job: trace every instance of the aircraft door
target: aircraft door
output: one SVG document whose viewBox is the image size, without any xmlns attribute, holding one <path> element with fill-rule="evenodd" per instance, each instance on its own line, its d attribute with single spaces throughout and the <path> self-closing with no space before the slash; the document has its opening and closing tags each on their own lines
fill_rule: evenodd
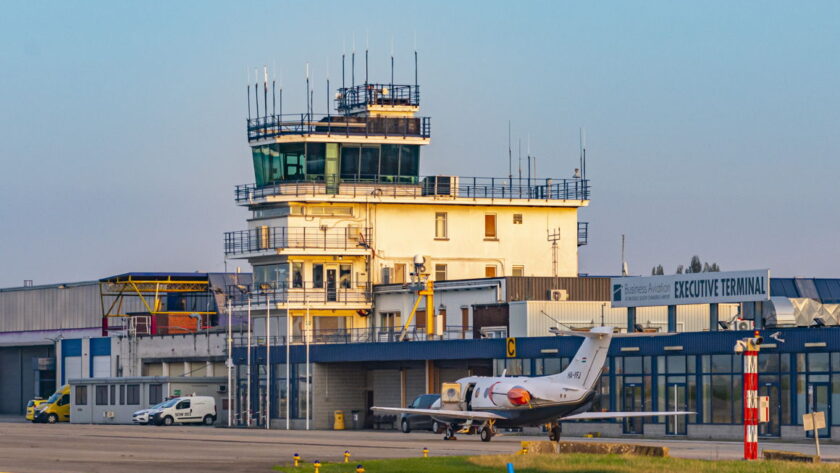
<svg viewBox="0 0 840 473">
<path fill-rule="evenodd" d="M 666 411 L 688 411 L 687 395 L 687 391 L 685 383 L 667 383 L 665 392 L 666 400 Z M 666 416 L 666 435 L 687 435 L 687 416 L 682 415 L 676 416 Z"/>
<path fill-rule="evenodd" d="M 831 425 L 832 416 L 830 400 L 831 398 L 831 385 L 827 382 L 812 382 L 808 384 L 808 389 L 807 393 L 808 397 L 807 401 L 808 405 L 807 412 L 824 412 L 827 426 L 819 430 L 819 438 L 830 438 L 830 429 L 827 427 Z M 813 431 L 808 431 L 807 436 L 813 439 Z"/>
<path fill-rule="evenodd" d="M 769 396 L 769 422 L 759 423 L 759 436 L 764 437 L 779 437 L 781 424 L 780 422 L 781 412 L 781 408 L 780 387 L 779 383 L 773 382 L 762 383 L 759 387 L 759 396 Z"/>
<path fill-rule="evenodd" d="M 465 404 L 465 410 L 469 411 L 472 410 L 472 401 L 474 394 L 475 387 L 476 383 L 470 383 L 466 389 L 464 398 Z"/>
<path fill-rule="evenodd" d="M 639 383 L 627 383 L 624 386 L 622 411 L 639 411 L 643 410 L 643 384 Z M 639 417 L 629 417 L 624 418 L 623 431 L 624 434 L 637 434 L 641 435 L 643 432 L 643 418 Z"/>
</svg>

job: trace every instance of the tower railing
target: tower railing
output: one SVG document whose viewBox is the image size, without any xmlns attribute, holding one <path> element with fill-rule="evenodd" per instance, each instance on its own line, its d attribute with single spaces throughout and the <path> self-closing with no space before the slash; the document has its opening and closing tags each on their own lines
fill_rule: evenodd
<svg viewBox="0 0 840 473">
<path fill-rule="evenodd" d="M 339 195 L 355 197 L 370 196 L 400 198 L 426 198 L 430 197 L 472 199 L 553 201 L 562 200 L 589 200 L 591 190 L 589 180 L 583 179 L 559 179 L 493 178 L 446 176 L 431 176 L 416 178 L 405 176 L 356 175 L 351 177 L 342 177 L 337 186 L 328 187 L 323 180 L 308 180 L 279 182 L 263 186 L 252 184 L 237 185 L 235 189 L 235 199 L 237 203 L 245 204 L 272 196 L 295 196 Z"/>
<path fill-rule="evenodd" d="M 430 138 L 430 117 L 382 117 L 360 116 L 292 114 L 271 115 L 247 119 L 247 135 L 249 142 L 263 140 L 288 135 L 316 135 L 355 137 L 374 137 Z"/>
<path fill-rule="evenodd" d="M 294 249 L 339 249 L 343 250 L 358 249 L 369 249 L 372 243 L 371 237 L 372 233 L 371 228 L 349 227 L 326 228 L 316 227 L 308 227 L 262 226 L 253 229 L 229 232 L 225 233 L 224 247 L 225 255 L 239 255 L 263 251 L 289 248 Z"/>
</svg>

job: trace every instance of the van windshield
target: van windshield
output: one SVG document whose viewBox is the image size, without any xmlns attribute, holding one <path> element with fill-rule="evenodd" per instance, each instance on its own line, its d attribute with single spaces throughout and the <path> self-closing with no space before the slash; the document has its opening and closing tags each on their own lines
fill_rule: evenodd
<svg viewBox="0 0 840 473">
<path fill-rule="evenodd" d="M 175 405 L 180 399 L 181 398 L 174 398 L 159 405 L 159 407 L 164 408 L 171 407 Z"/>
<path fill-rule="evenodd" d="M 57 391 L 47 399 L 46 404 L 51 404 L 56 402 L 62 395 L 61 391 Z"/>
</svg>

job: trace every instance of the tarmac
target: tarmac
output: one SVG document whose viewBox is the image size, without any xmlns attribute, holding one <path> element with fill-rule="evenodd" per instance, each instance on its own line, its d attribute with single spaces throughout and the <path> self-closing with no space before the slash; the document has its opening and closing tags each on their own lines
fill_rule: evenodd
<svg viewBox="0 0 840 473">
<path fill-rule="evenodd" d="M 195 426 L 160 427 L 156 426 L 67 424 L 34 424 L 4 420 L 0 425 L 0 472 L 23 473 L 74 473 L 125 472 L 129 473 L 200 472 L 269 472 L 273 466 L 290 463 L 294 454 L 299 452 L 304 462 L 323 461 L 341 461 L 345 450 L 350 450 L 352 463 L 363 463 L 367 459 L 421 456 L 423 447 L 428 447 L 430 456 L 498 454 L 515 453 L 521 440 L 546 440 L 544 436 L 516 435 L 499 435 L 490 442 L 482 442 L 475 436 L 461 435 L 457 441 L 444 441 L 441 436 L 426 432 L 401 433 L 396 431 L 296 431 L 252 429 L 232 429 Z M 569 438 L 567 440 L 610 441 L 668 446 L 673 457 L 705 459 L 740 459 L 742 454 L 742 443 L 667 439 L 591 439 Z M 761 442 L 760 448 L 777 449 L 813 453 L 814 447 L 811 443 Z M 823 444 L 822 449 L 823 459 L 840 459 L 840 444 Z"/>
</svg>

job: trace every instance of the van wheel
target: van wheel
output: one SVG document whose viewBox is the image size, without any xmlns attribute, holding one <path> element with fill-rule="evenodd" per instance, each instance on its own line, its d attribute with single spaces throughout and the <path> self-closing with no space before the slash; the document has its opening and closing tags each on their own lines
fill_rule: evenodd
<svg viewBox="0 0 840 473">
<path fill-rule="evenodd" d="M 432 430 L 435 434 L 439 434 L 444 433 L 445 428 L 437 421 L 433 421 L 432 426 Z"/>
<path fill-rule="evenodd" d="M 56 414 L 49 414 L 47 418 L 47 422 L 51 424 L 54 424 L 58 422 L 58 418 Z"/>
<path fill-rule="evenodd" d="M 411 431 L 409 423 L 407 419 L 402 419 L 401 424 L 401 431 L 404 433 L 410 433 Z"/>
<path fill-rule="evenodd" d="M 215 423 L 215 418 L 211 415 L 207 414 L 203 419 L 203 423 L 206 425 L 213 425 L 214 421 Z"/>
<path fill-rule="evenodd" d="M 170 416 L 166 416 L 163 420 L 163 424 L 167 426 L 171 426 L 174 422 L 174 419 Z"/>
</svg>

